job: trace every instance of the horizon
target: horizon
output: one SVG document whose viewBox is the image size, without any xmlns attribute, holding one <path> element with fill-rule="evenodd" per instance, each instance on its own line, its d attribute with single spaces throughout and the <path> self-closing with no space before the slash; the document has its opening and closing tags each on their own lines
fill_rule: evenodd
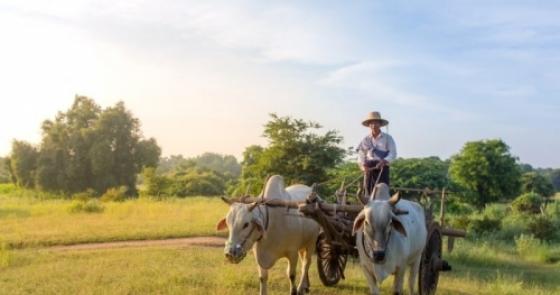
<svg viewBox="0 0 560 295">
<path fill-rule="evenodd" d="M 511 154 L 535 168 L 560 168 L 560 159 L 555 152 L 560 149 L 560 104 L 555 96 L 560 92 L 560 60 L 556 57 L 560 47 L 558 35 L 560 4 L 549 2 L 537 6 L 528 1 L 489 4 L 485 2 L 412 4 L 399 1 L 388 3 L 356 2 L 347 6 L 334 1 L 289 2 L 225 1 L 200 2 L 168 1 L 164 4 L 139 1 L 66 1 L 12 3 L 0 0 L 0 30 L 6 42 L 0 52 L 0 79 L 5 82 L 0 91 L 4 106 L 0 118 L 0 156 L 8 156 L 14 138 L 39 145 L 41 122 L 70 107 L 75 95 L 89 96 L 104 108 L 122 100 L 139 120 L 144 137 L 154 137 L 162 149 L 162 156 L 179 155 L 194 157 L 206 152 L 235 156 L 239 160 L 246 146 L 267 144 L 261 133 L 270 113 L 316 122 L 328 130 L 337 130 L 344 139 L 342 147 L 355 146 L 368 131 L 360 123 L 366 113 L 375 110 L 390 121 L 389 132 L 395 139 L 399 157 L 406 158 L 436 156 L 444 160 L 459 152 L 466 142 L 499 138 L 509 145 Z"/>
</svg>

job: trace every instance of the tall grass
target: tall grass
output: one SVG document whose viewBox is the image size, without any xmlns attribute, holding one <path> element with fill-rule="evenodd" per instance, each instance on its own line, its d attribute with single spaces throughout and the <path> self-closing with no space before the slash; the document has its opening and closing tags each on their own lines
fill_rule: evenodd
<svg viewBox="0 0 560 295">
<path fill-rule="evenodd" d="M 515 240 L 516 249 L 518 254 L 526 260 L 531 261 L 545 263 L 553 263 L 560 260 L 560 246 L 554 247 L 533 237 L 532 235 L 523 235 L 523 234 L 518 237 Z"/>
<path fill-rule="evenodd" d="M 0 195 L 0 240 L 12 248 L 36 247 L 54 245 L 124 240 L 158 239 L 207 235 L 217 235 L 215 228 L 216 222 L 226 214 L 228 206 L 217 198 L 197 197 L 159 201 L 147 199 L 135 199 L 122 202 L 111 202 L 90 204 L 86 203 L 77 205 L 75 201 L 67 199 L 43 199 L 29 196 Z"/>
<path fill-rule="evenodd" d="M 10 265 L 12 258 L 12 253 L 5 243 L 1 243 L 0 246 L 0 269 L 7 267 Z"/>
</svg>

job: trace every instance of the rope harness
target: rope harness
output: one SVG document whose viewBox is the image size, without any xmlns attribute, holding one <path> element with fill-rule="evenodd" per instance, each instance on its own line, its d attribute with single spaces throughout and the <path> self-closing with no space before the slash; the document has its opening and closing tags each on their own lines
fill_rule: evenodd
<svg viewBox="0 0 560 295">
<path fill-rule="evenodd" d="M 368 244 L 372 244 L 369 237 L 365 232 L 365 230 L 362 230 L 362 246 L 364 250 L 367 257 L 373 262 L 374 262 L 374 257 L 370 256 L 368 249 L 372 249 L 373 247 L 366 248 L 365 242 L 366 238 L 368 240 Z M 385 255 L 386 257 L 388 252 L 388 248 L 387 246 L 392 235 L 393 230 L 392 228 L 389 232 L 387 239 L 385 241 Z"/>
<path fill-rule="evenodd" d="M 265 232 L 268 228 L 269 222 L 269 217 L 268 206 L 266 206 L 266 203 L 261 203 L 263 204 L 259 204 L 255 207 L 259 210 L 260 217 L 265 221 L 264 226 L 264 230 Z M 251 225 L 252 225 L 251 229 L 247 235 L 242 241 L 239 245 L 243 249 L 245 245 L 257 227 L 257 225 L 252 222 Z M 256 240 L 257 242 L 261 240 L 263 238 L 264 234 L 265 233 L 261 233 L 260 237 Z M 265 212 L 264 214 L 261 208 L 261 205 L 265 205 Z"/>
</svg>

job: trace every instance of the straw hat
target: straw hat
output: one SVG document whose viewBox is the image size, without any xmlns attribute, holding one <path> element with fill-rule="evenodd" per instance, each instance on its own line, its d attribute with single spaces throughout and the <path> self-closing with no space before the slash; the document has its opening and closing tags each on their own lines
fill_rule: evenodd
<svg viewBox="0 0 560 295">
<path fill-rule="evenodd" d="M 382 118 L 379 112 L 369 112 L 364 120 L 363 119 L 362 125 L 369 127 L 369 123 L 372 121 L 377 121 L 381 122 L 381 126 L 385 126 L 389 124 L 389 122 L 385 119 Z"/>
</svg>

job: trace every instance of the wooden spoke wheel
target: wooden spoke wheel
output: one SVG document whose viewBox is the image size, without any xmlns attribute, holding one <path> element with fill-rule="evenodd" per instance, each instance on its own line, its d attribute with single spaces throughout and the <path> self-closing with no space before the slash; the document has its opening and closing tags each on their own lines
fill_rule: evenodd
<svg viewBox="0 0 560 295">
<path fill-rule="evenodd" d="M 443 260 L 441 259 L 442 255 L 442 238 L 440 229 L 438 223 L 432 223 L 428 232 L 427 243 L 422 255 L 419 273 L 419 290 L 421 295 L 430 295 L 435 294 L 437 287 L 439 276 L 439 272 L 442 267 Z"/>
<path fill-rule="evenodd" d="M 331 244 L 327 239 L 325 233 L 320 233 L 317 242 L 316 253 L 317 251 L 317 263 L 319 276 L 324 286 L 333 286 L 337 284 L 341 278 L 344 279 L 344 271 L 347 261 L 347 253 L 337 246 Z"/>
</svg>

